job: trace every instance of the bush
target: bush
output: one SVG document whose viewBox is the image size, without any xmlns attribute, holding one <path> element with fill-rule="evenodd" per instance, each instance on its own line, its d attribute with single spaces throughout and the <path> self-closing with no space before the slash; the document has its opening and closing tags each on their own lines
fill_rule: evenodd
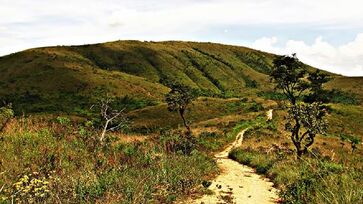
<svg viewBox="0 0 363 204">
<path fill-rule="evenodd" d="M 182 135 L 179 133 L 174 133 L 171 131 L 165 131 L 160 134 L 159 139 L 160 144 L 163 146 L 164 150 L 165 151 L 169 153 L 175 153 L 180 151 L 184 154 L 188 155 L 189 154 L 194 150 L 196 143 L 195 137 L 191 136 L 186 136 Z"/>
<path fill-rule="evenodd" d="M 197 139 L 197 143 L 199 147 L 200 148 L 204 150 L 210 151 L 214 151 L 219 150 L 222 146 L 223 148 L 224 143 L 222 139 L 223 137 L 223 135 L 213 132 L 202 132 Z"/>
<path fill-rule="evenodd" d="M 355 95 L 351 93 L 347 93 L 340 90 L 334 89 L 328 93 L 329 98 L 328 96 L 330 102 L 333 103 L 339 103 L 347 105 L 359 105 L 360 103 L 360 102 Z"/>
<path fill-rule="evenodd" d="M 254 100 L 248 109 L 250 111 L 254 112 L 258 112 L 264 109 L 263 108 L 263 107 L 261 103 L 258 103 L 256 102 Z"/>
<path fill-rule="evenodd" d="M 257 93 L 257 96 L 261 97 L 265 99 L 272 100 L 286 100 L 287 98 L 283 93 L 277 92 L 261 92 Z"/>
<path fill-rule="evenodd" d="M 7 124 L 14 115 L 14 111 L 12 109 L 11 105 L 7 105 L 9 106 L 1 107 L 0 110 L 0 132 L 4 129 Z"/>
</svg>

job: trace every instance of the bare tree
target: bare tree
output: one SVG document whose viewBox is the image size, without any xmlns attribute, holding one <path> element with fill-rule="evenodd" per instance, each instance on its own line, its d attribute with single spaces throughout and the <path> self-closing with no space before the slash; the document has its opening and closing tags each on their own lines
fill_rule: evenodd
<svg viewBox="0 0 363 204">
<path fill-rule="evenodd" d="M 100 142 L 102 143 L 108 131 L 113 131 L 124 127 L 127 126 L 127 119 L 125 115 L 125 107 L 120 110 L 113 109 L 111 105 L 114 99 L 107 97 L 105 99 L 99 100 L 101 101 L 97 104 L 91 107 L 91 108 L 98 107 L 100 112 L 101 119 L 104 121 L 103 124 L 102 132 L 100 136 Z"/>
</svg>

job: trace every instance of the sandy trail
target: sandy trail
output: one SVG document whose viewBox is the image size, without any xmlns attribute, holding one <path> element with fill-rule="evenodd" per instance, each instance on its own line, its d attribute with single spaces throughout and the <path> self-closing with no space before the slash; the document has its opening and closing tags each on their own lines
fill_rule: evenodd
<svg viewBox="0 0 363 204">
<path fill-rule="evenodd" d="M 239 163 L 228 158 L 228 155 L 231 150 L 236 147 L 241 146 L 244 134 L 247 129 L 246 129 L 239 133 L 235 141 L 223 151 L 215 155 L 218 165 L 222 172 L 212 183 L 208 188 L 215 193 L 211 195 L 206 195 L 199 199 L 187 203 L 206 204 L 232 203 L 243 204 L 264 204 L 275 203 L 278 198 L 276 189 L 272 187 L 273 184 L 266 179 L 255 173 L 254 169 L 244 165 L 239 164 Z"/>
</svg>

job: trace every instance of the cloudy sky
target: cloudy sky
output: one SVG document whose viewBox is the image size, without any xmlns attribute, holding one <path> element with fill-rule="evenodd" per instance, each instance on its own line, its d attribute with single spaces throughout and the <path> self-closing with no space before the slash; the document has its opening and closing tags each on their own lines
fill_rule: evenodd
<svg viewBox="0 0 363 204">
<path fill-rule="evenodd" d="M 301 60 L 314 66 L 337 73 L 352 76 L 363 76 L 363 0 L 228 0 L 83 0 L 0 0 L 0 56 L 29 48 L 43 46 L 81 44 L 130 39 L 147 40 L 176 40 L 207 41 L 246 46 L 279 54 L 285 54 L 296 53 Z"/>
</svg>

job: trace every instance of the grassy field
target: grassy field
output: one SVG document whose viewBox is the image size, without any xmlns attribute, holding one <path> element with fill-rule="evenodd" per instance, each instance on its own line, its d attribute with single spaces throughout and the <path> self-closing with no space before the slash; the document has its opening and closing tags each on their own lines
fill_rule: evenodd
<svg viewBox="0 0 363 204">
<path fill-rule="evenodd" d="M 258 173 L 267 174 L 281 190 L 281 198 L 287 203 L 361 203 L 362 193 L 361 188 L 363 176 L 362 146 L 358 145 L 353 153 L 349 140 L 340 139 L 352 136 L 363 139 L 363 87 L 362 78 L 351 78 L 330 74 L 332 81 L 325 87 L 332 90 L 328 116 L 329 128 L 326 135 L 318 136 L 308 156 L 301 163 L 295 160 L 294 149 L 288 135 L 284 130 L 284 119 L 286 115 L 282 94 L 274 91 L 268 75 L 274 55 L 242 47 L 210 43 L 117 41 L 103 44 L 63 47 L 53 47 L 32 49 L 6 56 L 0 58 L 0 101 L 12 105 L 15 115 L 0 132 L 0 203 L 10 203 L 14 201 L 33 203 L 172 203 L 176 200 L 207 193 L 203 185 L 220 172 L 211 156 L 231 142 L 239 131 L 248 127 L 243 147 L 234 151 L 230 156 L 237 161 L 254 167 Z M 163 96 L 170 90 L 166 85 L 168 80 L 175 80 L 197 90 L 199 95 L 185 114 L 191 124 L 193 135 L 191 141 L 185 141 L 183 122 L 177 113 L 168 112 Z M 127 129 L 108 133 L 104 145 L 98 141 L 101 129 L 99 117 L 91 106 L 110 95 L 114 100 L 112 105 L 119 109 L 124 108 L 130 123 Z M 268 124 L 265 120 L 265 111 L 274 108 L 274 120 Z M 4 122 L 0 114 L 0 125 Z"/>
<path fill-rule="evenodd" d="M 205 133 L 196 143 L 197 147 L 188 156 L 182 153 L 172 146 L 178 144 L 179 133 L 172 132 L 148 137 L 136 135 L 108 135 L 106 144 L 101 146 L 98 142 L 97 132 L 80 124 L 69 122 L 50 121 L 43 119 L 20 118 L 22 119 L 12 121 L 1 135 L 0 182 L 1 189 L 0 194 L 0 203 L 10 203 L 12 200 L 22 202 L 37 203 L 41 202 L 54 203 L 148 203 L 170 203 L 178 197 L 192 193 L 195 187 L 199 186 L 202 182 L 218 172 L 214 161 L 206 155 L 212 150 L 207 149 L 209 138 L 216 139 L 218 135 Z M 218 147 L 224 143 L 213 144 Z"/>
<path fill-rule="evenodd" d="M 267 175 L 281 191 L 280 196 L 284 203 L 345 203 L 349 204 L 358 203 L 362 203 L 363 191 L 360 186 L 362 186 L 363 173 L 363 161 L 362 159 L 363 149 L 361 145 L 353 152 L 349 142 L 340 140 L 337 134 L 341 134 L 348 129 L 350 134 L 361 135 L 361 126 L 354 126 L 355 121 L 360 122 L 363 118 L 361 114 L 354 114 L 362 109 L 360 106 L 333 106 L 335 111 L 344 112 L 347 118 L 339 117 L 338 119 L 334 112 L 328 118 L 330 126 L 327 134 L 317 138 L 315 144 L 310 150 L 309 154 L 301 160 L 296 160 L 293 146 L 288 135 L 284 130 L 282 120 L 285 114 L 281 111 L 276 112 L 273 122 L 267 122 L 260 116 L 245 123 L 252 128 L 246 133 L 243 146 L 233 151 L 229 156 L 233 159 L 243 164 L 254 167 L 257 173 Z M 347 128 L 342 130 L 341 126 Z"/>
</svg>

